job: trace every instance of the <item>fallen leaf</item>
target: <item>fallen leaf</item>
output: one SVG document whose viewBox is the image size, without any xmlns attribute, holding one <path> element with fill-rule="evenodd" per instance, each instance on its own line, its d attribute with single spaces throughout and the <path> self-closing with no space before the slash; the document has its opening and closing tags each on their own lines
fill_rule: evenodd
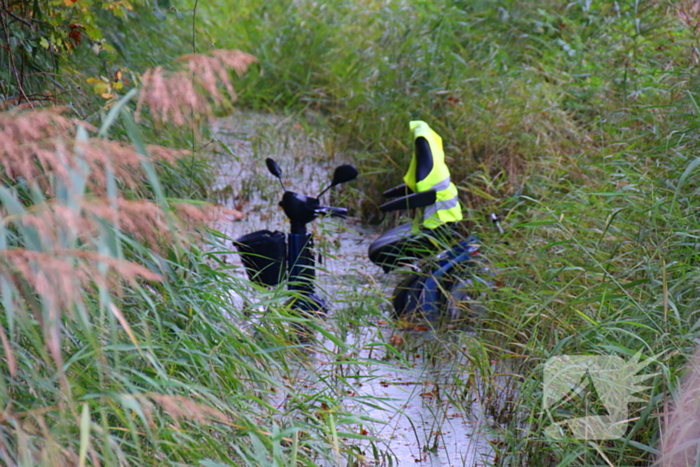
<svg viewBox="0 0 700 467">
<path fill-rule="evenodd" d="M 404 340 L 401 336 L 397 334 L 393 334 L 390 338 L 388 343 L 394 347 L 400 347 L 404 344 Z"/>
</svg>

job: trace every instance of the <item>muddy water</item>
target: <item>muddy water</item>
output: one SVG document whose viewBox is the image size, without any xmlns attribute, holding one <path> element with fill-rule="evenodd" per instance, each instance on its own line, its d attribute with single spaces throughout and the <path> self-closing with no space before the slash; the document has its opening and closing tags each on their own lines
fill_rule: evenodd
<svg viewBox="0 0 700 467">
<path fill-rule="evenodd" d="M 344 384 L 351 379 L 351 386 L 342 388 L 344 408 L 363 418 L 338 429 L 367 436 L 374 441 L 349 439 L 367 456 L 357 465 L 400 465 L 467 466 L 487 465 L 493 453 L 485 435 L 486 425 L 478 398 L 470 393 L 469 381 L 473 381 L 467 348 L 470 337 L 464 333 L 437 337 L 426 332 L 396 331 L 386 317 L 376 316 L 368 326 L 349 328 L 338 323 L 351 321 L 359 300 L 378 304 L 388 312 L 389 304 L 385 297 L 391 292 L 392 284 L 379 268 L 371 264 L 366 255 L 367 247 L 380 232 L 351 219 L 343 220 L 319 220 L 312 224 L 318 248 L 326 257 L 318 272 L 318 285 L 332 307 L 327 322 L 330 331 L 347 344 L 340 350 L 329 340 L 320 344 L 289 378 L 288 384 L 311 394 L 342 390 L 333 387 L 335 374 L 342 373 Z M 352 162 L 339 156 L 328 156 L 330 150 L 320 133 L 308 128 L 308 123 L 271 115 L 244 113 L 219 122 L 215 130 L 223 151 L 216 189 L 221 195 L 222 203 L 246 213 L 245 220 L 218 227 L 232 238 L 261 229 L 288 231 L 287 221 L 277 204 L 283 188 L 266 170 L 264 160 L 270 156 L 280 164 L 286 189 L 314 196 L 327 185 L 336 164 Z M 343 205 L 344 194 L 352 188 L 352 183 L 322 200 L 323 204 Z M 228 261 L 240 265 L 237 255 L 231 254 Z M 339 362 L 338 353 L 342 350 L 348 363 Z M 319 465 L 345 465 L 340 460 Z"/>
</svg>

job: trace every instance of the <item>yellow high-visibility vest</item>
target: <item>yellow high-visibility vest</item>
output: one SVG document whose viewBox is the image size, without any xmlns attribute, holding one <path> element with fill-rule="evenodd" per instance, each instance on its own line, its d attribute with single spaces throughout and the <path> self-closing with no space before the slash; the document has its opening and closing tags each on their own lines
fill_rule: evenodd
<svg viewBox="0 0 700 467">
<path fill-rule="evenodd" d="M 433 190 L 437 193 L 435 204 L 428 206 L 424 209 L 423 227 L 430 229 L 434 229 L 446 223 L 458 222 L 463 219 L 461 207 L 458 198 L 458 192 L 456 186 L 451 182 L 449 169 L 445 163 L 445 159 L 441 137 L 423 121 L 410 121 L 410 129 L 413 133 L 414 141 L 420 138 L 425 138 L 429 146 L 432 156 L 433 165 L 429 174 L 421 181 L 416 182 L 416 169 L 417 163 L 415 150 L 408 170 L 403 179 L 407 186 L 414 192 Z"/>
</svg>

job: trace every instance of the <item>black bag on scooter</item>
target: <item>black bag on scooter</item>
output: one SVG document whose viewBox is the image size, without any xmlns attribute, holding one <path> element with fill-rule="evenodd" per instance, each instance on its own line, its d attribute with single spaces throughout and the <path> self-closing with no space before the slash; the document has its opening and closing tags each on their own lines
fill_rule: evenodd
<svg viewBox="0 0 700 467">
<path fill-rule="evenodd" d="M 286 238 L 284 233 L 277 231 L 261 230 L 240 237 L 235 242 L 248 276 L 250 280 L 265 286 L 275 286 L 283 281 L 286 268 Z"/>
</svg>

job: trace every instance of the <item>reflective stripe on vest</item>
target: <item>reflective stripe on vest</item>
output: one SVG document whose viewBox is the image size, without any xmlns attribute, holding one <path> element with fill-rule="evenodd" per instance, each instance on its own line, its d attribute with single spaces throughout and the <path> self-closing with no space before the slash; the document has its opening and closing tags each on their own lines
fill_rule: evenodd
<svg viewBox="0 0 700 467">
<path fill-rule="evenodd" d="M 438 201 L 432 205 L 425 208 L 424 213 L 424 219 L 427 220 L 436 213 L 441 210 L 447 210 L 458 207 L 458 196 L 456 196 L 444 201 Z"/>
<path fill-rule="evenodd" d="M 446 223 L 452 223 L 462 221 L 462 214 L 461 207 L 458 200 L 458 192 L 456 186 L 451 183 L 447 189 L 437 192 L 437 199 L 435 204 L 425 208 L 423 226 L 429 229 L 434 229 Z"/>
<path fill-rule="evenodd" d="M 448 177 L 443 180 L 442 181 L 437 183 L 430 188 L 431 189 L 437 192 L 444 190 L 448 188 L 449 188 L 451 182 L 450 177 Z"/>
</svg>

